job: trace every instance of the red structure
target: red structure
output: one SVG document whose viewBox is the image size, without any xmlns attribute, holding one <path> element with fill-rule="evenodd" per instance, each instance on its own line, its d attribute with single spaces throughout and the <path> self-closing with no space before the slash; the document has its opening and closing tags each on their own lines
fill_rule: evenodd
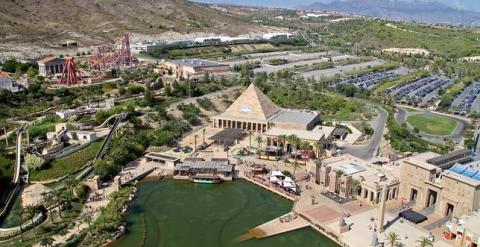
<svg viewBox="0 0 480 247">
<path fill-rule="evenodd" d="M 129 35 L 125 34 L 115 46 L 111 48 L 107 45 L 102 45 L 97 48 L 96 54 L 91 57 L 89 61 L 89 65 L 93 68 L 98 70 L 118 68 L 130 66 L 135 63 L 134 59 L 131 54 L 130 48 L 130 44 Z"/>
<path fill-rule="evenodd" d="M 76 84 L 81 83 L 82 79 L 82 76 L 80 72 L 77 68 L 73 57 L 66 57 L 64 62 L 63 67 L 62 75 L 60 80 L 60 84 L 66 85 L 68 86 Z"/>
</svg>

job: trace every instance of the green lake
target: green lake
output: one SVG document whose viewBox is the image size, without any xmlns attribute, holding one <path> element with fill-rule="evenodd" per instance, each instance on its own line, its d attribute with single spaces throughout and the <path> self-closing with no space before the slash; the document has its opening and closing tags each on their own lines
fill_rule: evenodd
<svg viewBox="0 0 480 247">
<path fill-rule="evenodd" d="M 265 222 L 289 212 L 292 206 L 291 202 L 279 196 L 243 180 L 238 180 L 215 185 L 197 184 L 186 181 L 177 181 L 168 179 L 161 181 L 150 181 L 139 184 L 136 199 L 129 211 L 127 218 L 128 224 L 128 232 L 123 238 L 111 245 L 115 247 L 157 247 L 226 247 L 230 246 L 247 247 L 265 247 L 269 246 L 280 247 L 307 246 L 336 247 L 339 246 L 314 230 L 308 228 L 258 240 L 254 239 L 239 243 L 234 243 L 234 239 L 244 234 L 252 228 Z"/>
</svg>

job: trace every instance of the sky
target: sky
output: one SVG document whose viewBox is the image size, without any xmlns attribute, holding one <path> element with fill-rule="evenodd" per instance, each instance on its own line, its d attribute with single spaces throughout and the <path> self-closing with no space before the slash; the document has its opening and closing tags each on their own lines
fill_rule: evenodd
<svg viewBox="0 0 480 247">
<path fill-rule="evenodd" d="M 330 2 L 333 0 L 271 0 L 195 0 L 193 1 L 208 3 L 223 3 L 241 5 L 261 6 L 282 7 L 294 7 L 300 5 L 307 5 L 316 2 Z M 456 8 L 475 11 L 480 12 L 480 0 L 417 0 L 420 1 L 436 1 Z M 406 0 L 411 1 L 413 0 Z"/>
</svg>

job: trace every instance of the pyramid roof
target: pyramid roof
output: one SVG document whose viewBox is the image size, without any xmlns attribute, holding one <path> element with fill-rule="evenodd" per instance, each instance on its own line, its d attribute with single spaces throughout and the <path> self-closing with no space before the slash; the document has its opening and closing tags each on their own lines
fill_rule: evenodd
<svg viewBox="0 0 480 247">
<path fill-rule="evenodd" d="M 276 105 L 260 90 L 252 83 L 232 104 L 229 108 L 226 109 L 222 116 L 226 116 L 245 119 L 263 120 L 267 120 L 274 114 L 281 109 Z"/>
</svg>

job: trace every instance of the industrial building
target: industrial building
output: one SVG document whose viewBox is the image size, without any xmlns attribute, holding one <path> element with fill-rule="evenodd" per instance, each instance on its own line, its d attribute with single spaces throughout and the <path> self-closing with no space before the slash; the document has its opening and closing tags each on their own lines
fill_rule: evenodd
<svg viewBox="0 0 480 247">
<path fill-rule="evenodd" d="M 48 56 L 46 57 L 41 59 L 37 61 L 37 62 L 39 69 L 39 75 L 46 77 L 49 76 L 62 73 L 64 64 L 64 60 L 63 58 L 59 58 L 52 56 Z"/>
<path fill-rule="evenodd" d="M 211 61 L 199 59 L 179 59 L 181 60 L 163 61 L 159 64 L 155 70 L 155 72 L 171 78 L 177 80 L 183 79 L 193 81 L 201 81 L 205 76 L 207 74 L 213 78 L 217 79 L 222 77 L 229 78 L 233 78 L 236 74 L 231 72 L 229 65 Z"/>
</svg>

